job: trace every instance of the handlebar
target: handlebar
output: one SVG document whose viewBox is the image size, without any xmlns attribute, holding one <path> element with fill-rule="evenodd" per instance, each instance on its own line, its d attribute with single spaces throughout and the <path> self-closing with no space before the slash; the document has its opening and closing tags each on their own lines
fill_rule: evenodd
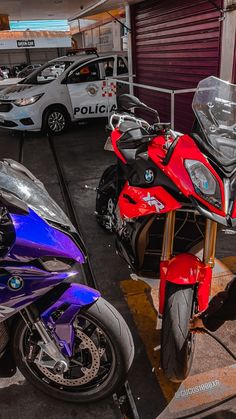
<svg viewBox="0 0 236 419">
<path fill-rule="evenodd" d="M 144 128 L 148 130 L 151 126 L 148 122 L 141 118 L 138 118 L 133 115 L 126 113 L 116 113 L 116 112 L 112 114 L 109 121 L 109 124 L 112 130 L 116 129 L 115 128 L 120 126 L 122 122 L 129 121 L 134 122 L 139 126 Z"/>
<path fill-rule="evenodd" d="M 178 136 L 172 129 L 171 131 L 171 127 L 170 123 L 161 123 L 159 122 L 152 125 L 142 118 L 139 118 L 132 114 L 126 113 L 120 113 L 114 112 L 111 116 L 109 122 L 109 126 L 107 127 L 113 130 L 118 127 L 118 129 L 120 125 L 126 121 L 134 122 L 138 127 L 142 127 L 143 128 L 151 135 L 157 135 L 164 132 L 168 132 L 172 137 L 174 139 Z"/>
</svg>

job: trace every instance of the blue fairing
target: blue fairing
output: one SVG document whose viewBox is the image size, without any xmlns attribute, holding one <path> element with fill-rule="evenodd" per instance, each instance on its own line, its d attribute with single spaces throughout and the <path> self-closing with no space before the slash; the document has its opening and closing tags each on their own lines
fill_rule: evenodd
<svg viewBox="0 0 236 419">
<path fill-rule="evenodd" d="M 72 355 L 73 341 L 74 341 L 73 324 L 72 326 L 75 317 L 83 307 L 93 304 L 100 296 L 99 292 L 89 287 L 78 284 L 70 284 L 69 288 L 63 293 L 57 301 L 41 314 L 41 317 L 47 327 L 48 326 L 53 332 L 54 330 L 55 337 L 59 344 L 62 348 L 62 351 L 65 355 L 70 356 Z M 57 319 L 53 321 L 52 314 L 61 307 L 65 307 L 65 304 L 67 307 L 63 314 Z"/>
<path fill-rule="evenodd" d="M 84 263 L 84 257 L 78 247 L 71 238 L 71 237 L 49 225 L 45 220 L 41 218 L 31 209 L 30 210 L 29 215 L 22 215 L 12 214 L 10 215 L 14 226 L 16 238 L 14 243 L 9 253 L 9 257 L 23 261 L 35 259 L 45 256 L 68 258 L 80 263 Z"/>
</svg>

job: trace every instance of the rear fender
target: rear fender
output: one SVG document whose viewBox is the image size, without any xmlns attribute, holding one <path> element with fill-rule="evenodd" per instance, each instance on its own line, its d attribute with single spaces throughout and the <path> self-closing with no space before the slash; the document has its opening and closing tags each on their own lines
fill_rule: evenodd
<svg viewBox="0 0 236 419">
<path fill-rule="evenodd" d="M 94 303 L 101 296 L 98 291 L 86 286 L 80 284 L 70 283 L 68 288 L 54 303 L 41 314 L 41 318 L 45 325 L 45 326 L 49 328 L 58 344 L 62 349 L 63 354 L 70 357 L 72 354 L 74 338 L 73 323 L 76 316 L 81 310 L 81 309 Z"/>
<path fill-rule="evenodd" d="M 208 306 L 212 276 L 212 268 L 202 262 L 197 256 L 188 253 L 184 253 L 174 257 L 170 260 L 161 262 L 160 273 L 161 280 L 160 283 L 160 302 L 159 311 L 162 316 L 164 311 L 165 295 L 165 290 L 167 281 L 180 285 L 193 285 L 198 284 L 198 307 L 200 312 L 205 310 Z"/>
<path fill-rule="evenodd" d="M 164 188 L 160 186 L 156 186 L 148 188 L 145 188 L 130 186 L 127 181 L 119 197 L 119 205 L 120 213 L 123 218 L 135 218 L 152 214 L 164 213 L 180 208 L 181 204 L 172 197 Z"/>
</svg>

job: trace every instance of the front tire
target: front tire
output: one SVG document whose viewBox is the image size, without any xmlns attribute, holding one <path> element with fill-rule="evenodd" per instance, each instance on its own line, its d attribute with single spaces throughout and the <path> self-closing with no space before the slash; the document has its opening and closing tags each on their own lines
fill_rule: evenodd
<svg viewBox="0 0 236 419">
<path fill-rule="evenodd" d="M 37 388 L 52 397 L 65 401 L 82 403 L 98 401 L 114 393 L 123 383 L 133 360 L 134 352 L 133 340 L 129 329 L 123 318 L 114 307 L 102 298 L 99 298 L 93 305 L 80 311 L 77 316 L 73 324 L 76 336 L 74 348 L 74 355 L 70 360 L 70 370 L 62 375 L 53 374 L 52 371 L 33 362 L 29 362 L 27 359 L 29 340 L 32 339 L 25 323 L 21 319 L 16 327 L 13 339 L 13 353 L 16 364 L 23 375 Z"/>
<path fill-rule="evenodd" d="M 67 113 L 63 108 L 57 107 L 53 107 L 46 110 L 43 116 L 43 131 L 53 136 L 63 134 L 61 133 L 65 132 L 68 127 L 69 123 L 69 118 Z"/>
<path fill-rule="evenodd" d="M 114 230 L 115 217 L 116 195 L 115 184 L 117 180 L 117 169 L 116 165 L 112 165 L 106 169 L 103 174 L 101 178 L 99 183 L 98 188 L 96 199 L 96 218 L 99 225 L 105 230 L 111 234 Z"/>
<path fill-rule="evenodd" d="M 181 382 L 186 378 L 190 370 L 192 364 L 195 344 L 195 336 L 189 332 L 189 322 L 194 312 L 195 304 L 194 292 L 195 290 L 193 286 L 179 285 L 167 282 L 166 289 L 165 305 L 162 323 L 161 340 L 161 364 L 163 371 L 169 380 L 176 382 Z"/>
</svg>

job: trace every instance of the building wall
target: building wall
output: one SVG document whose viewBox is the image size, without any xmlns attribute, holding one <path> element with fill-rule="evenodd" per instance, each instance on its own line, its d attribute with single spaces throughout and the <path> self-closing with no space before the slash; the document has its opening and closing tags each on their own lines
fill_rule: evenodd
<svg viewBox="0 0 236 419">
<path fill-rule="evenodd" d="M 133 44 L 134 72 L 137 76 L 135 82 L 170 89 L 184 89 L 195 88 L 200 80 L 210 75 L 218 76 L 220 71 L 221 24 L 219 11 L 209 2 L 205 0 L 196 0 L 192 3 L 187 0 L 158 0 L 147 0 L 131 7 Z M 175 128 L 184 131 L 191 130 L 193 115 L 191 108 L 192 94 L 176 95 Z M 169 95 L 140 90 L 138 92 L 142 100 L 159 111 L 162 121 L 170 121 L 170 99 Z M 216 0 L 218 5 L 221 6 L 221 0 Z"/>
<path fill-rule="evenodd" d="M 122 32 L 122 27 L 117 21 L 112 21 L 101 25 L 97 24 L 96 27 L 90 28 L 82 32 L 83 37 L 83 41 L 84 47 L 93 47 L 97 48 L 98 52 L 118 51 L 122 50 L 123 43 L 121 38 Z M 74 39 L 74 34 L 73 37 Z"/>
<path fill-rule="evenodd" d="M 27 52 L 25 49 L 17 50 L 0 50 L 0 67 L 4 65 L 10 67 L 24 63 L 29 62 L 33 64 L 42 64 L 46 62 L 59 56 L 64 54 L 64 51 L 60 50 L 59 52 L 57 48 L 51 48 L 47 49 L 27 49 Z"/>
</svg>

